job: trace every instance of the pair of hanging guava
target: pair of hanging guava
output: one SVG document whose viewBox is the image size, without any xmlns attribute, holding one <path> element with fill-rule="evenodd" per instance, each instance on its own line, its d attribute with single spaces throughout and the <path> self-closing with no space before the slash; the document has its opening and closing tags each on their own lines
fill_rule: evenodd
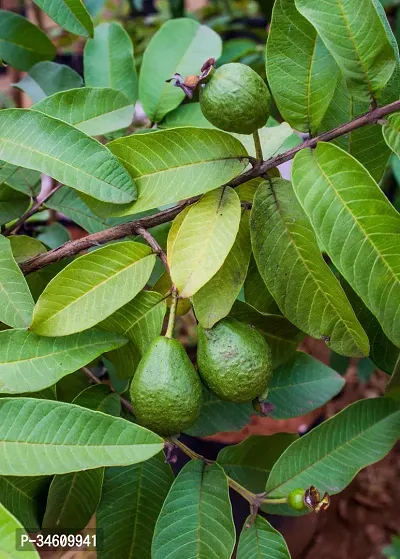
<svg viewBox="0 0 400 559">
<path fill-rule="evenodd" d="M 197 373 L 181 343 L 177 340 L 161 336 L 154 340 L 140 362 L 134 376 L 131 387 L 132 404 L 139 423 L 148 428 L 162 435 L 173 435 L 190 428 L 199 416 L 202 400 L 202 388 L 200 378 L 207 387 L 221 399 L 238 403 L 251 401 L 266 392 L 268 381 L 272 373 L 272 364 L 270 348 L 260 333 L 251 327 L 232 318 L 227 318 L 222 320 L 211 329 L 198 328 Z"/>
</svg>

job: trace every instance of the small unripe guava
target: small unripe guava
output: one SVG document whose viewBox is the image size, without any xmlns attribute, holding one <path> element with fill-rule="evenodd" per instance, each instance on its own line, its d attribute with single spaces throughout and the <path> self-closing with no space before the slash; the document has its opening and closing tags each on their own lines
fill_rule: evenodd
<svg viewBox="0 0 400 559">
<path fill-rule="evenodd" d="M 289 494 L 287 498 L 287 502 L 289 506 L 293 509 L 297 511 L 304 511 L 308 508 L 305 501 L 305 490 L 300 488 L 292 490 Z"/>
<path fill-rule="evenodd" d="M 207 83 L 200 86 L 200 106 L 204 116 L 210 123 L 224 131 L 242 134 L 251 134 L 265 125 L 270 114 L 271 97 L 268 88 L 261 77 L 248 66 L 240 63 L 229 63 L 213 71 Z"/>
<path fill-rule="evenodd" d="M 205 329 L 198 325 L 198 338 L 197 361 L 200 376 L 208 388 L 221 399 L 237 403 L 249 402 L 261 394 L 265 393 L 272 374 L 272 365 L 271 350 L 262 335 L 255 329 L 232 318 L 228 317 L 221 320 L 212 329 Z"/>
</svg>

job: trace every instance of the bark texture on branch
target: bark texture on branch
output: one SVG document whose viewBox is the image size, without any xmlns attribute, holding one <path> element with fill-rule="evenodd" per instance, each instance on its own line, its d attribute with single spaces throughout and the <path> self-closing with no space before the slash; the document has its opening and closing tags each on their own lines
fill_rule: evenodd
<svg viewBox="0 0 400 559">
<path fill-rule="evenodd" d="M 172 208 L 167 209 L 143 218 L 113 227 L 107 230 L 96 233 L 77 240 L 68 242 L 63 245 L 44 254 L 39 255 L 20 264 L 21 269 L 25 275 L 38 270 L 48 265 L 64 258 L 73 256 L 91 247 L 96 246 L 131 235 L 143 234 L 143 230 L 171 221 L 188 205 L 192 204 L 198 200 L 200 196 L 196 196 L 185 201 Z M 400 100 L 388 105 L 374 109 L 356 118 L 350 122 L 310 139 L 295 147 L 277 156 L 264 161 L 260 164 L 254 164 L 253 168 L 231 180 L 228 185 L 234 187 L 238 186 L 254 178 L 265 175 L 271 169 L 294 158 L 297 152 L 306 148 L 314 148 L 321 141 L 329 141 L 362 127 L 368 125 L 376 123 L 387 115 L 400 110 Z"/>
</svg>

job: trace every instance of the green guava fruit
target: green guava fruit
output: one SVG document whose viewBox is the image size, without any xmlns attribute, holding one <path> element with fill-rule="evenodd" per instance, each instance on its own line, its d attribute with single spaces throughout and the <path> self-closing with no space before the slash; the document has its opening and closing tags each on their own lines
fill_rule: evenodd
<svg viewBox="0 0 400 559">
<path fill-rule="evenodd" d="M 287 498 L 287 502 L 290 507 L 294 510 L 299 511 L 304 511 L 308 509 L 304 499 L 305 495 L 305 490 L 300 488 L 292 490 L 289 494 Z"/>
<path fill-rule="evenodd" d="M 251 134 L 265 125 L 270 114 L 271 97 L 268 88 L 261 77 L 248 66 L 240 63 L 228 63 L 213 71 L 208 82 L 200 86 L 200 106 L 204 116 L 210 123 L 224 131 L 242 134 Z"/>
<path fill-rule="evenodd" d="M 210 390 L 221 399 L 239 403 L 251 401 L 266 391 L 269 380 L 272 374 L 272 365 L 271 350 L 262 335 L 255 329 L 232 318 L 226 318 L 219 321 L 212 329 L 205 329 L 198 325 L 198 338 L 197 361 L 200 375 L 203 381 Z"/>
<path fill-rule="evenodd" d="M 177 340 L 159 336 L 150 344 L 149 348 L 142 358 L 135 373 L 130 390 L 133 407 L 138 423 L 161 435 L 170 435 L 179 433 L 193 424 L 199 416 L 202 400 L 202 386 L 199 378 L 181 343 Z"/>
</svg>

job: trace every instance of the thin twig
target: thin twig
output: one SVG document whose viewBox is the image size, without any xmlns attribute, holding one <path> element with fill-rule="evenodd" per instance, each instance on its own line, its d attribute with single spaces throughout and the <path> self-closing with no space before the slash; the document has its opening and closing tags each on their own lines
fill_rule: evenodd
<svg viewBox="0 0 400 559">
<path fill-rule="evenodd" d="M 13 224 L 9 227 L 4 230 L 2 234 L 6 237 L 18 229 L 23 223 L 27 221 L 30 217 L 43 209 L 43 204 L 46 202 L 61 188 L 62 184 L 59 183 L 45 196 L 40 201 L 36 201 L 28 211 L 24 214 Z"/>
<path fill-rule="evenodd" d="M 167 256 L 162 248 L 156 240 L 149 232 L 149 231 L 142 226 L 135 227 L 135 232 L 143 238 L 150 245 L 154 252 L 158 255 L 162 262 L 169 275 L 170 273 L 169 266 L 167 260 Z"/>
<path fill-rule="evenodd" d="M 228 476 L 227 475 L 228 485 L 248 501 L 250 505 L 254 506 L 258 509 L 259 506 L 263 504 L 283 504 L 287 502 L 286 498 L 266 498 L 266 493 L 256 494 L 250 491 Z M 181 450 L 185 454 L 192 459 L 196 459 L 201 460 L 210 465 L 214 463 L 214 461 L 205 458 L 191 449 L 175 437 L 171 437 L 167 442 L 171 443 Z"/>
<path fill-rule="evenodd" d="M 178 299 L 178 294 L 175 286 L 172 287 L 171 296 L 172 299 L 170 309 L 167 329 L 164 337 L 171 338 L 173 337 L 174 328 L 175 324 L 176 314 Z"/>
<path fill-rule="evenodd" d="M 138 227 L 149 228 L 173 220 L 184 208 L 198 200 L 200 196 L 196 196 L 187 200 L 176 206 L 149 216 L 102 231 L 75 241 L 68 242 L 63 245 L 44 254 L 39 255 L 24 262 L 20 266 L 24 274 L 28 274 L 64 258 L 76 255 L 89 248 L 128 236 L 136 233 Z M 313 148 L 321 141 L 329 141 L 362 127 L 366 125 L 374 124 L 387 115 L 400 110 L 400 100 L 385 106 L 375 109 L 358 117 L 352 121 L 308 140 L 297 146 L 275 157 L 269 159 L 236 177 L 229 182 L 229 186 L 235 187 L 257 177 L 262 176 L 269 170 L 281 164 L 294 158 L 299 151 L 306 148 Z"/>
<path fill-rule="evenodd" d="M 81 367 L 81 369 L 87 377 L 97 384 L 104 384 L 109 388 L 111 392 L 118 394 L 120 401 L 122 406 L 130 413 L 134 416 L 134 413 L 132 405 L 129 401 L 124 398 L 117 393 L 115 389 L 109 384 L 104 383 L 97 378 L 87 367 Z"/>
</svg>

